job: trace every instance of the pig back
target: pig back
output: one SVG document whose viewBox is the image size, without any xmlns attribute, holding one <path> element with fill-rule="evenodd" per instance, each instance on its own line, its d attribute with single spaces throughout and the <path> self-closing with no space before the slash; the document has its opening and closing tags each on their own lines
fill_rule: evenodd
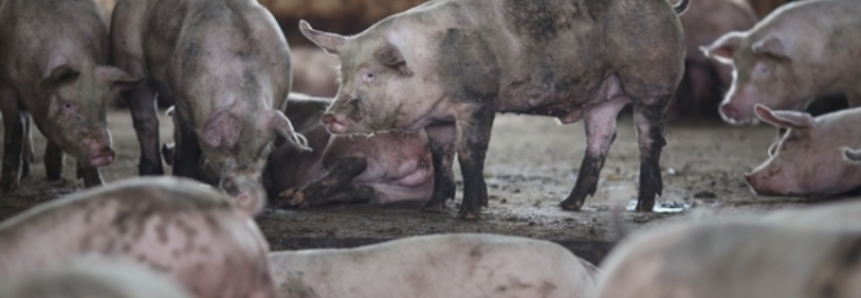
<svg viewBox="0 0 861 298">
<path fill-rule="evenodd" d="M 265 255 L 268 250 L 268 245 L 250 215 L 234 208 L 227 196 L 211 187 L 191 180 L 169 177 L 129 179 L 106 187 L 84 192 L 41 205 L 8 220 L 0 225 L 0 279 L 86 255 L 129 258 L 148 265 L 162 272 L 168 272 L 199 297 L 216 297 L 221 292 L 247 293 L 266 288 L 270 283 Z"/>
</svg>

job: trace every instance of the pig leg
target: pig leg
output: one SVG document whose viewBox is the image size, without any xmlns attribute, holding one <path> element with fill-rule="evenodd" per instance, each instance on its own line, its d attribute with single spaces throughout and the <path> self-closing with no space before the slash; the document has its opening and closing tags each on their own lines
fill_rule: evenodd
<svg viewBox="0 0 861 298">
<path fill-rule="evenodd" d="M 435 183 L 433 194 L 431 198 L 424 207 L 424 211 L 440 212 L 444 210 L 446 201 L 455 197 L 456 186 L 454 182 L 454 175 L 452 166 L 454 155 L 457 135 L 455 124 L 432 125 L 425 128 L 431 149 Z"/>
<path fill-rule="evenodd" d="M 48 141 L 46 145 L 44 160 L 46 171 L 47 181 L 56 181 L 61 179 L 62 177 L 63 164 L 64 154 L 61 148 L 55 142 Z"/>
<path fill-rule="evenodd" d="M 0 189 L 4 192 L 10 192 L 16 190 L 18 186 L 21 167 L 22 152 L 24 148 L 24 117 L 17 105 L 18 101 L 9 89 L 0 89 L 0 103 L 2 103 L 2 110 L 4 126 L 4 147 L 2 173 L 2 178 L 0 178 Z"/>
<path fill-rule="evenodd" d="M 360 186 L 358 187 L 349 187 L 342 191 L 323 197 L 318 200 L 306 200 L 301 206 L 316 206 L 334 203 L 345 203 L 366 202 L 375 198 L 375 191 L 372 187 L 366 186 Z"/>
<path fill-rule="evenodd" d="M 140 146 L 139 175 L 160 175 L 164 174 L 159 149 L 159 124 L 156 105 L 156 91 L 151 81 L 147 81 L 135 87 L 131 90 L 123 92 L 122 96 L 132 115 L 133 125 L 137 135 Z"/>
<path fill-rule="evenodd" d="M 176 130 L 173 161 L 173 174 L 176 176 L 186 177 L 203 181 L 203 177 L 201 173 L 201 160 L 202 152 L 198 142 L 197 136 L 193 129 L 182 123 L 182 121 L 178 121 L 174 123 L 180 128 Z"/>
<path fill-rule="evenodd" d="M 463 197 L 461 207 L 458 214 L 459 219 L 479 219 L 481 206 L 487 206 L 488 202 L 486 183 L 483 176 L 485 159 L 490 139 L 493 122 L 495 118 L 495 107 L 489 103 L 474 108 L 472 112 L 457 120 L 456 124 L 458 129 L 457 155 L 464 183 Z"/>
<path fill-rule="evenodd" d="M 79 179 L 83 179 L 86 188 L 90 188 L 104 185 L 99 169 L 94 167 L 87 167 L 78 162 L 76 167 L 77 177 Z"/>
<path fill-rule="evenodd" d="M 650 105 L 639 103 L 635 105 L 634 117 L 640 151 L 641 164 L 640 165 L 640 177 L 636 211 L 652 211 L 656 195 L 661 195 L 663 186 L 659 161 L 662 149 L 667 144 L 663 135 L 664 125 L 664 115 L 666 108 L 666 104 L 670 98 L 668 95 L 665 99 L 656 101 L 657 103 Z"/>
<path fill-rule="evenodd" d="M 568 210 L 580 210 L 587 196 L 591 196 L 595 193 L 599 179 L 600 172 L 604 164 L 610 148 L 616 137 L 616 117 L 622 108 L 628 103 L 628 99 L 627 98 L 597 107 L 593 110 L 587 112 L 584 121 L 587 138 L 587 148 L 586 153 L 582 161 L 575 186 L 570 194 L 561 204 L 562 208 Z"/>
<path fill-rule="evenodd" d="M 23 119 L 24 125 L 24 140 L 22 156 L 22 161 L 21 178 L 29 177 L 30 172 L 30 165 L 34 160 L 34 156 L 35 156 L 32 145 L 31 124 L 31 120 L 28 113 L 24 113 Z"/>
<path fill-rule="evenodd" d="M 311 183 L 299 190 L 293 197 L 291 204 L 295 206 L 302 205 L 318 205 L 332 200 L 328 198 L 349 188 L 354 178 L 358 176 L 366 170 L 367 166 L 367 159 L 351 157 L 349 158 L 340 158 L 334 161 L 331 166 L 327 166 L 329 173 L 324 177 L 316 181 Z"/>
</svg>

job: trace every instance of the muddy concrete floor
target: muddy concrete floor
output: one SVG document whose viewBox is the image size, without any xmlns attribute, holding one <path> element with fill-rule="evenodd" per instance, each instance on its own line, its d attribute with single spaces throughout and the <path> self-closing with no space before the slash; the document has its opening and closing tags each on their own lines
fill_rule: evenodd
<svg viewBox="0 0 861 298">
<path fill-rule="evenodd" d="M 616 238 L 611 219 L 612 207 L 622 205 L 633 206 L 638 183 L 639 151 L 630 114 L 623 114 L 618 121 L 618 134 L 602 172 L 597 193 L 587 200 L 582 212 L 562 211 L 557 204 L 567 196 L 575 182 L 586 142 L 583 124 L 560 125 L 552 118 L 527 116 L 501 115 L 497 117 L 488 154 L 485 173 L 490 195 L 489 207 L 484 209 L 480 221 L 472 222 L 455 219 L 462 188 L 458 188 L 458 199 L 449 203 L 445 213 L 424 213 L 416 206 L 377 206 L 362 204 L 341 205 L 299 210 L 266 210 L 256 219 L 274 250 L 326 247 L 348 247 L 415 235 L 456 232 L 474 232 L 516 235 L 549 240 L 561 243 L 579 255 L 594 262 L 601 260 Z M 766 148 L 777 136 L 775 129 L 764 125 L 756 127 L 735 127 L 716 121 L 669 121 L 666 133 L 667 143 L 661 159 L 665 190 L 654 213 L 624 212 L 626 223 L 633 230 L 666 221 L 763 212 L 791 205 L 816 203 L 818 199 L 754 196 L 744 182 L 742 174 L 767 158 Z M 18 193 L 0 197 L 0 221 L 32 206 L 81 189 L 82 182 L 74 180 L 74 159 L 66 158 L 63 182 L 50 183 L 46 181 L 42 159 L 45 143 L 44 138 L 35 130 L 33 136 L 37 153 L 31 176 L 25 179 Z M 118 156 L 117 162 L 101 170 L 107 183 L 136 176 L 139 150 L 129 114 L 123 109 L 113 109 L 108 118 Z M 172 124 L 161 113 L 161 138 L 163 142 L 172 139 Z"/>
</svg>

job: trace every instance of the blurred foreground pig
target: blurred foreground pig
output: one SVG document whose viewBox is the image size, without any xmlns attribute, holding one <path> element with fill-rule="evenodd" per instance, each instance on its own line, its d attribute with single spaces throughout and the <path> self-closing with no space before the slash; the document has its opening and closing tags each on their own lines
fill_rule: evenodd
<svg viewBox="0 0 861 298">
<path fill-rule="evenodd" d="M 170 275 L 182 284 L 198 298 L 235 297 L 273 297 L 273 286 L 266 258 L 269 247 L 252 217 L 265 203 L 264 191 L 258 187 L 253 204 L 235 206 L 227 196 L 214 188 L 190 179 L 171 177 L 125 179 L 97 189 L 85 191 L 38 206 L 0 223 L 0 281 L 4 281 L 82 257 L 93 255 L 101 257 L 133 260 Z M 255 185 L 254 181 L 239 179 L 240 183 Z"/>
<path fill-rule="evenodd" d="M 350 249 L 323 249 L 271 252 L 269 258 L 273 279 L 280 294 L 284 297 L 429 297 L 516 297 L 520 298 L 541 297 L 592 298 L 595 293 L 595 280 L 600 273 L 592 264 L 579 258 L 563 247 L 551 242 L 518 237 L 487 234 L 445 234 L 441 235 L 418 236 Z"/>
<path fill-rule="evenodd" d="M 684 39 L 678 16 L 689 5 L 687 0 L 674 7 L 664 0 L 617 0 L 595 1 L 545 0 L 446 0 L 430 2 L 384 19 L 358 35 L 346 36 L 314 30 L 307 22 L 300 22 L 300 29 L 306 37 L 328 52 L 340 57 L 341 84 L 336 98 L 321 120 L 328 131 L 336 134 L 425 129 L 431 144 L 435 174 L 435 193 L 426 206 L 426 210 L 441 210 L 448 199 L 456 197 L 452 163 L 456 151 L 464 182 L 463 198 L 459 218 L 477 219 L 481 208 L 487 205 L 487 187 L 482 173 L 496 112 L 525 113 L 552 116 L 564 124 L 584 120 L 588 137 L 586 153 L 581 165 L 576 185 L 561 205 L 564 209 L 579 210 L 587 196 L 594 194 L 605 159 L 615 135 L 616 115 L 626 105 L 633 104 L 641 154 L 640 179 L 637 210 L 651 211 L 663 185 L 658 161 L 665 142 L 663 132 L 665 111 L 678 86 L 683 73 Z"/>
<path fill-rule="evenodd" d="M 861 28 L 861 0 L 811 0 L 787 4 L 779 8 L 749 31 L 728 33 L 703 49 L 706 55 L 733 66 L 735 73 L 732 85 L 720 107 L 721 116 L 730 123 L 741 123 L 754 121 L 754 104 L 762 104 L 772 109 L 803 111 L 817 96 L 845 95 L 851 107 L 861 105 Z"/>
<path fill-rule="evenodd" d="M 237 188 L 236 178 L 243 176 L 258 182 L 277 134 L 302 147 L 305 141 L 294 133 L 291 123 L 282 113 L 291 85 L 291 71 L 288 45 L 271 14 L 254 0 L 122 0 L 114 8 L 111 34 L 115 63 L 133 74 L 147 76 L 147 82 L 123 95 L 131 111 L 141 150 L 140 175 L 158 175 L 164 173 L 159 153 L 158 122 L 155 105 L 155 95 L 173 98 L 177 130 L 174 175 L 202 179 L 201 167 L 213 168 L 219 181 L 213 181 L 239 200 L 247 199 L 249 190 Z"/>
<path fill-rule="evenodd" d="M 97 168 L 110 165 L 117 155 L 111 148 L 111 137 L 106 124 L 106 104 L 115 100 L 119 91 L 132 86 L 142 80 L 117 68 L 108 66 L 108 33 L 96 3 L 92 0 L 3 0 L 0 7 L 0 100 L 4 131 L 3 165 L 0 189 L 7 191 L 16 190 L 21 174 L 29 173 L 30 151 L 30 115 L 38 128 L 48 140 L 44 160 L 48 180 L 59 180 L 62 176 L 64 152 L 73 156 L 78 161 L 79 175 L 87 187 L 104 184 Z"/>
<path fill-rule="evenodd" d="M 755 106 L 756 116 L 763 121 L 779 128 L 788 128 L 787 132 L 768 149 L 769 158 L 750 173 L 745 175 L 749 185 L 759 195 L 830 195 L 843 193 L 861 187 L 861 167 L 844 161 L 838 147 L 861 147 L 861 129 L 858 125 L 861 121 L 861 108 L 848 109 L 830 113 L 814 118 L 806 112 L 790 111 L 773 111 L 762 105 Z"/>
<path fill-rule="evenodd" d="M 317 205 L 330 202 L 361 201 L 383 204 L 399 201 L 428 201 L 433 193 L 434 178 L 430 148 L 424 131 L 394 131 L 378 133 L 371 136 L 361 135 L 331 135 L 320 123 L 320 118 L 330 103 L 329 99 L 306 96 L 291 92 L 286 115 L 295 124 L 296 131 L 304 135 L 313 151 L 308 152 L 285 143 L 277 147 L 270 156 L 265 176 L 270 183 L 267 192 L 270 197 L 281 194 L 280 200 L 289 205 Z"/>
<path fill-rule="evenodd" d="M 600 265 L 603 270 L 599 283 L 597 297 L 602 298 L 760 298 L 861 297 L 861 225 L 851 223 L 854 218 L 840 218 L 828 213 L 819 213 L 811 216 L 827 222 L 824 226 L 795 224 L 792 216 L 768 217 L 765 221 L 742 219 L 702 222 L 682 222 L 664 225 L 635 233 L 616 246 Z M 794 211 L 795 216 L 804 211 Z"/>
<path fill-rule="evenodd" d="M 691 3 L 689 9 L 680 18 L 685 37 L 686 52 L 685 59 L 685 74 L 676 98 L 671 105 L 670 111 L 675 114 L 685 116 L 706 115 L 717 116 L 717 109 L 724 91 L 732 85 L 732 67 L 706 57 L 699 47 L 710 44 L 723 35 L 730 32 L 746 30 L 754 26 L 758 20 L 749 4 L 743 0 L 698 0 Z"/>
<path fill-rule="evenodd" d="M 5 285 L 0 285 L 0 297 L 9 298 L 159 298 L 189 298 L 193 297 L 183 286 L 165 274 L 157 272 L 143 265 L 126 260 L 112 260 L 96 257 L 85 257 L 65 264 L 59 265 L 28 275 L 16 277 L 13 281 L 4 281 Z"/>
</svg>

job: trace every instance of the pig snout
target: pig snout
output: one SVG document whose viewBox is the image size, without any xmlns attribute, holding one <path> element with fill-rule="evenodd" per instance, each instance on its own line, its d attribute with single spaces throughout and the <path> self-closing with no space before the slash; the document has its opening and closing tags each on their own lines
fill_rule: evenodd
<svg viewBox="0 0 861 298">
<path fill-rule="evenodd" d="M 116 155 L 115 151 L 110 148 L 110 146 L 102 145 L 98 145 L 92 147 L 90 151 L 89 158 L 89 162 L 91 166 L 96 167 L 103 167 L 112 164 L 115 159 Z"/>
<path fill-rule="evenodd" d="M 265 191 L 260 183 L 260 175 L 249 175 L 245 176 L 228 177 L 221 180 L 220 185 L 225 192 L 233 198 L 234 204 L 237 208 L 250 215 L 256 214 L 265 205 L 266 195 Z"/>
<path fill-rule="evenodd" d="M 343 118 L 338 116 L 331 113 L 326 113 L 321 116 L 321 123 L 330 133 L 335 134 L 342 134 L 347 132 L 347 127 L 346 122 Z"/>
<path fill-rule="evenodd" d="M 723 103 L 725 104 L 721 104 L 719 110 L 720 110 L 720 114 L 726 119 L 732 120 L 734 121 L 738 121 L 742 120 L 742 114 L 740 110 L 736 107 L 728 103 Z"/>
</svg>

